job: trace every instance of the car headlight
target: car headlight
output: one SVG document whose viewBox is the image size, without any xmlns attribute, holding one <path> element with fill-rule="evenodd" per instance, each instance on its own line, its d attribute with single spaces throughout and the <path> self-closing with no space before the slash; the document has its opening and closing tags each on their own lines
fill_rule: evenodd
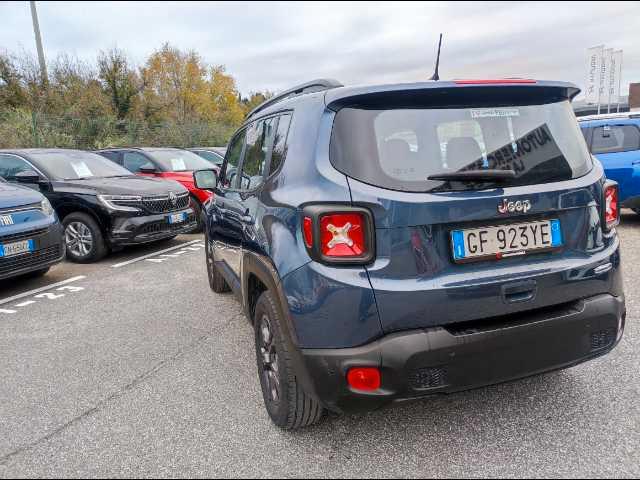
<svg viewBox="0 0 640 480">
<path fill-rule="evenodd" d="M 47 216 L 51 216 L 54 214 L 54 210 L 51 204 L 48 199 L 44 198 L 41 203 L 40 208 L 43 213 Z"/>
<path fill-rule="evenodd" d="M 138 212 L 142 210 L 135 205 L 142 201 L 142 196 L 126 195 L 98 195 L 98 200 L 106 207 L 111 210 L 118 211 Z"/>
</svg>

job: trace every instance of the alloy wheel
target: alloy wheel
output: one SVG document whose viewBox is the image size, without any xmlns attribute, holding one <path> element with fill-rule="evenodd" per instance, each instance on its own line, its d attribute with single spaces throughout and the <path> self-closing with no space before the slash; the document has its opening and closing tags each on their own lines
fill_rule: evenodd
<svg viewBox="0 0 640 480">
<path fill-rule="evenodd" d="M 89 255 L 93 247 L 93 236 L 90 229 L 83 222 L 70 222 L 65 229 L 65 240 L 67 248 L 73 255 L 80 258 Z"/>
<path fill-rule="evenodd" d="M 262 369 L 261 373 L 265 382 L 265 386 L 268 392 L 270 401 L 277 402 L 281 399 L 281 395 L 280 376 L 278 364 L 278 358 L 270 322 L 267 315 L 263 315 L 260 321 L 259 330 L 259 338 L 260 358 Z"/>
</svg>

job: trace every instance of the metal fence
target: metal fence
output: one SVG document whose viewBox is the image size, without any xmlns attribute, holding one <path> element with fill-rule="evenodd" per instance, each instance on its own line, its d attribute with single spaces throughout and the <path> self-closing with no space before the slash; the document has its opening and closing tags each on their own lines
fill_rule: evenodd
<svg viewBox="0 0 640 480">
<path fill-rule="evenodd" d="M 134 120 L 120 120 L 110 117 L 99 117 L 79 118 L 71 116 L 52 116 L 39 113 L 18 110 L 0 112 L 0 148 L 11 148 L 52 147 L 86 149 L 104 148 L 110 146 L 172 146 L 183 147 L 224 145 L 234 131 L 234 127 L 213 122 L 170 122 L 152 123 Z"/>
</svg>

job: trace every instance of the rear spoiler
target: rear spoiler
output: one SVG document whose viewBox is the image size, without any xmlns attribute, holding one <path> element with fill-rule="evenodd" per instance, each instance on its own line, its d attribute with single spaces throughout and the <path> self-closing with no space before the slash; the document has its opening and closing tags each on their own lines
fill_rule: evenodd
<svg viewBox="0 0 640 480">
<path fill-rule="evenodd" d="M 326 106 L 330 109 L 336 111 L 346 107 L 372 109 L 395 108 L 461 108 L 477 106 L 515 106 L 548 104 L 567 100 L 571 101 L 581 90 L 572 83 L 513 79 L 507 80 L 470 80 L 429 82 L 410 84 L 339 88 L 327 91 L 325 98 Z"/>
</svg>

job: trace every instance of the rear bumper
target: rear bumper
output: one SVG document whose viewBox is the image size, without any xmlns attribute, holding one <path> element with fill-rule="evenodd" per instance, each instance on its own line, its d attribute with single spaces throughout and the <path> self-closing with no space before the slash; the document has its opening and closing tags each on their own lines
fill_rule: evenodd
<svg viewBox="0 0 640 480">
<path fill-rule="evenodd" d="M 548 371 L 569 367 L 605 354 L 612 350 L 622 337 L 626 312 L 624 298 L 605 294 L 552 308 L 543 309 L 529 315 L 514 315 L 488 323 L 477 322 L 391 334 L 362 347 L 341 349 L 306 349 L 301 350 L 306 376 L 306 384 L 311 386 L 316 396 L 328 409 L 338 412 L 356 412 L 376 409 L 392 402 L 423 397 L 434 394 L 451 393 L 520 378 Z M 376 366 L 382 371 L 382 387 L 373 393 L 359 393 L 350 389 L 345 381 L 347 371 L 353 366 Z"/>
<path fill-rule="evenodd" d="M 190 232 L 196 228 L 197 224 L 193 209 L 189 208 L 176 213 L 187 212 L 187 221 L 179 224 L 169 224 L 168 218 L 170 214 L 166 214 L 152 215 L 140 217 L 119 217 L 114 219 L 109 237 L 109 243 L 113 246 L 124 246 L 148 243 Z"/>
<path fill-rule="evenodd" d="M 50 267 L 62 261 L 65 257 L 65 249 L 63 237 L 63 231 L 61 223 L 57 222 L 36 234 L 30 235 L 26 231 L 23 239 L 33 239 L 35 243 L 35 248 L 34 252 L 4 258 L 0 258 L 0 280 L 14 277 Z"/>
</svg>

